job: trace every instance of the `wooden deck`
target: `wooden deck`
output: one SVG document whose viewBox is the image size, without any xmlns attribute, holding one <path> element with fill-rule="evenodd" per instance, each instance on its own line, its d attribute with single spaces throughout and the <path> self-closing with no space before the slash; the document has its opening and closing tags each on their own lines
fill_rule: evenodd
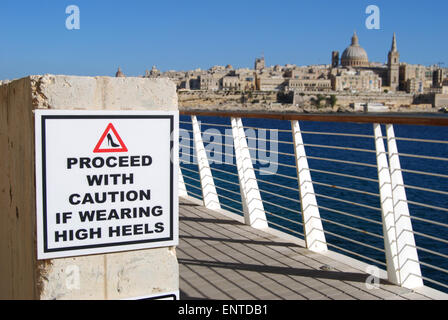
<svg viewBox="0 0 448 320">
<path fill-rule="evenodd" d="M 412 299 L 429 299 L 428 296 L 381 281 L 379 288 L 367 289 L 366 280 L 369 275 L 346 264 L 312 252 L 298 245 L 272 234 L 254 229 L 218 212 L 209 210 L 188 200 L 180 198 L 180 241 L 177 252 L 180 269 L 180 299 L 248 300 L 257 299 L 269 300 L 284 299 L 302 300 L 315 299 L 325 300 L 332 299 L 342 300 L 349 299 L 397 299 L 401 300 Z"/>
</svg>

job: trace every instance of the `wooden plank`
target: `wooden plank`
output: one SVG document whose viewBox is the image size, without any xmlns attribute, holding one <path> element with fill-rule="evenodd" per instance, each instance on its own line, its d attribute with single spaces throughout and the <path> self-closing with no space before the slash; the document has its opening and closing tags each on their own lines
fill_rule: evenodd
<svg viewBox="0 0 448 320">
<path fill-rule="evenodd" d="M 180 206 L 180 243 L 176 250 L 180 268 L 180 283 L 181 299 L 295 299 L 334 299 L 338 300 L 353 299 L 429 299 L 424 296 L 396 286 L 388 283 L 381 283 L 378 289 L 367 289 L 364 282 L 368 275 L 340 262 L 334 262 L 334 270 L 326 271 L 319 269 L 324 265 L 333 265 L 330 258 L 310 251 L 291 243 L 287 250 L 272 250 L 279 246 L 286 247 L 285 240 L 260 230 L 254 229 L 221 214 L 203 207 L 188 204 Z M 274 245 L 269 248 L 266 244 L 267 238 Z M 187 199 L 182 199 L 182 203 L 188 203 Z"/>
</svg>

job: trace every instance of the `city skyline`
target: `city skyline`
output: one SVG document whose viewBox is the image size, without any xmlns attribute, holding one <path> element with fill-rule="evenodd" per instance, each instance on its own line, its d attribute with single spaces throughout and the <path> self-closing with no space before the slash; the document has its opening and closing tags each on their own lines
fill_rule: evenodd
<svg viewBox="0 0 448 320">
<path fill-rule="evenodd" d="M 175 70 L 192 70 L 198 68 L 205 70 L 215 65 L 231 65 L 236 68 L 252 67 L 254 57 L 264 54 L 268 65 L 285 64 L 307 65 L 330 64 L 332 50 L 343 51 L 349 38 L 356 29 L 361 45 L 368 52 L 370 61 L 386 63 L 392 35 L 396 31 L 402 61 L 413 64 L 432 65 L 441 62 L 448 64 L 448 43 L 443 40 L 448 23 L 444 17 L 448 4 L 442 1 L 427 3 L 391 3 L 384 1 L 346 1 L 342 7 L 339 3 L 313 4 L 290 1 L 260 3 L 253 1 L 239 2 L 227 1 L 225 5 L 198 0 L 194 5 L 176 1 L 169 4 L 137 1 L 127 5 L 98 1 L 91 3 L 83 0 L 54 2 L 44 1 L 38 3 L 5 0 L 0 5 L 0 35 L 3 40 L 0 52 L 0 79 L 18 78 L 31 74 L 48 73 L 82 75 L 113 75 L 119 65 L 127 76 L 140 76 L 154 64 L 162 71 Z M 72 3 L 80 8 L 81 25 L 79 30 L 66 30 L 66 7 Z M 369 15 L 365 12 L 368 5 L 376 5 L 380 10 L 380 30 L 368 30 L 364 23 Z"/>
</svg>

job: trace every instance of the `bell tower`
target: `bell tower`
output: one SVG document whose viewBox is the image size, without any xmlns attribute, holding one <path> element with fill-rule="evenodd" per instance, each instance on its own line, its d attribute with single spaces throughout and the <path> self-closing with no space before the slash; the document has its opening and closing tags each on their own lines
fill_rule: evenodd
<svg viewBox="0 0 448 320">
<path fill-rule="evenodd" d="M 332 57 L 331 64 L 332 68 L 337 68 L 339 65 L 339 51 L 333 51 L 332 53 Z"/>
<path fill-rule="evenodd" d="M 396 36 L 394 32 L 391 50 L 389 51 L 388 58 L 388 80 L 391 91 L 398 91 L 399 89 L 399 73 L 400 55 L 397 49 Z"/>
</svg>

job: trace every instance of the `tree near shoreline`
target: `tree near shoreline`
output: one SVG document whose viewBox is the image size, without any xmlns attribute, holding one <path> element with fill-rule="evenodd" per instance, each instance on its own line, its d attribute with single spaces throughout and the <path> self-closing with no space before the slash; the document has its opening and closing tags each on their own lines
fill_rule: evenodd
<svg viewBox="0 0 448 320">
<path fill-rule="evenodd" d="M 329 100 L 331 107 L 334 107 L 335 106 L 337 102 L 337 98 L 336 95 L 332 94 L 332 96 L 331 94 Z"/>
<path fill-rule="evenodd" d="M 324 96 L 320 94 L 319 93 L 316 97 L 316 105 L 319 109 L 321 107 L 321 103 L 324 99 L 325 100 Z"/>
</svg>

